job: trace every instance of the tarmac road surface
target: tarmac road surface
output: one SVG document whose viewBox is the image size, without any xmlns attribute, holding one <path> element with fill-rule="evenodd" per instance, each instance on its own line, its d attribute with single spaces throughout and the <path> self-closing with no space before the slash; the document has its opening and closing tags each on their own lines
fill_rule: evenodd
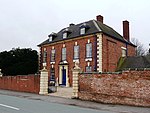
<svg viewBox="0 0 150 113">
<path fill-rule="evenodd" d="M 150 108 L 138 107 L 128 106 L 122 105 L 104 104 L 96 103 L 94 102 L 84 101 L 73 99 L 61 98 L 59 97 L 39 95 L 36 94 L 26 93 L 17 92 L 4 90 L 0 90 L 0 113 L 150 113 Z"/>
<path fill-rule="evenodd" d="M 21 98 L 10 96 L 4 95 L 0 95 L 0 113 L 113 113 L 109 111 L 102 111 L 93 109 L 77 107 L 77 106 L 64 105 L 55 103 L 49 103 L 44 101 L 38 100 L 31 100 L 23 98 Z"/>
</svg>

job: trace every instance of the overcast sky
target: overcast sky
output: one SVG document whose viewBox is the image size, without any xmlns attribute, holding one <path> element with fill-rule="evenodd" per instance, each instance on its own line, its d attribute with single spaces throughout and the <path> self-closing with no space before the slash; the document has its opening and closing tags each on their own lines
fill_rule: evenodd
<svg viewBox="0 0 150 113">
<path fill-rule="evenodd" d="M 37 45 L 39 44 L 48 38 L 47 36 L 52 32 L 57 32 L 63 28 L 69 26 L 70 22 L 76 24 L 90 20 L 95 19 L 97 15 L 102 15 L 104 18 L 104 23 L 110 26 L 122 35 L 122 21 L 127 19 L 130 23 L 130 38 L 136 38 L 139 40 L 148 48 L 148 44 L 150 43 L 150 0 L 0 0 L 0 51 L 8 50 L 19 47 L 22 48 L 30 48 L 38 50 Z"/>
</svg>

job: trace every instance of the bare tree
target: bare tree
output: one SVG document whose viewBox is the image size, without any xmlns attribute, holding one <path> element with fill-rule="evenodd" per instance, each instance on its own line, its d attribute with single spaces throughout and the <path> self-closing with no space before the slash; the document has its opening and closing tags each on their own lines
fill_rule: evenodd
<svg viewBox="0 0 150 113">
<path fill-rule="evenodd" d="M 145 55 L 147 51 L 144 47 L 144 46 L 139 40 L 135 38 L 131 38 L 131 42 L 138 47 L 136 48 L 137 56 L 144 56 Z"/>
<path fill-rule="evenodd" d="M 149 48 L 146 54 L 147 55 L 149 55 L 150 57 L 150 42 L 149 44 Z"/>
</svg>

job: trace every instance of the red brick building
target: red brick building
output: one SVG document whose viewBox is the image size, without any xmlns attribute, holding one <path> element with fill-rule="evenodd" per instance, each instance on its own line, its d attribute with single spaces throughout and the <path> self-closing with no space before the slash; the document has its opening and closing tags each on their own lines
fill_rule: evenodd
<svg viewBox="0 0 150 113">
<path fill-rule="evenodd" d="M 48 35 L 48 39 L 39 45 L 40 49 L 40 69 L 42 69 L 44 64 L 45 65 L 49 73 L 49 79 L 53 79 L 58 80 L 59 85 L 72 86 L 72 70 L 75 64 L 75 62 L 78 62 L 80 67 L 81 67 L 82 71 L 87 72 L 93 71 L 104 72 L 112 72 L 116 70 L 117 64 L 118 61 L 120 57 L 130 56 L 134 56 L 136 54 L 135 49 L 136 45 L 135 47 L 130 41 L 129 32 L 129 22 L 127 21 L 123 21 L 123 37 L 112 28 L 108 26 L 103 23 L 103 18 L 101 15 L 97 15 L 97 20 L 92 20 L 81 23 L 76 25 L 72 24 L 56 33 L 52 33 Z"/>
</svg>

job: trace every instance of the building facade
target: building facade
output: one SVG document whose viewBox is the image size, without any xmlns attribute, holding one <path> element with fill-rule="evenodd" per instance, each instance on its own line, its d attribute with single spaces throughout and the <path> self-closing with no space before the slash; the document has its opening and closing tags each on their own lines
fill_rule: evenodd
<svg viewBox="0 0 150 113">
<path fill-rule="evenodd" d="M 130 42 L 129 33 L 129 22 L 127 21 L 123 21 L 123 36 L 122 36 L 113 29 L 103 23 L 103 16 L 99 15 L 98 15 L 96 20 L 92 20 L 75 25 L 70 23 L 69 27 L 65 28 L 61 30 L 57 33 L 52 33 L 49 35 L 47 40 L 38 45 L 40 49 L 40 69 L 42 69 L 44 65 L 49 73 L 49 80 L 53 80 L 58 81 L 58 84 L 61 85 L 68 86 L 66 87 L 72 86 L 72 70 L 75 64 L 75 62 L 78 62 L 79 66 L 81 67 L 82 71 L 87 72 L 97 71 L 100 72 L 112 72 L 116 70 L 117 64 L 120 57 L 133 56 L 136 54 L 135 49 L 137 47 Z"/>
</svg>

